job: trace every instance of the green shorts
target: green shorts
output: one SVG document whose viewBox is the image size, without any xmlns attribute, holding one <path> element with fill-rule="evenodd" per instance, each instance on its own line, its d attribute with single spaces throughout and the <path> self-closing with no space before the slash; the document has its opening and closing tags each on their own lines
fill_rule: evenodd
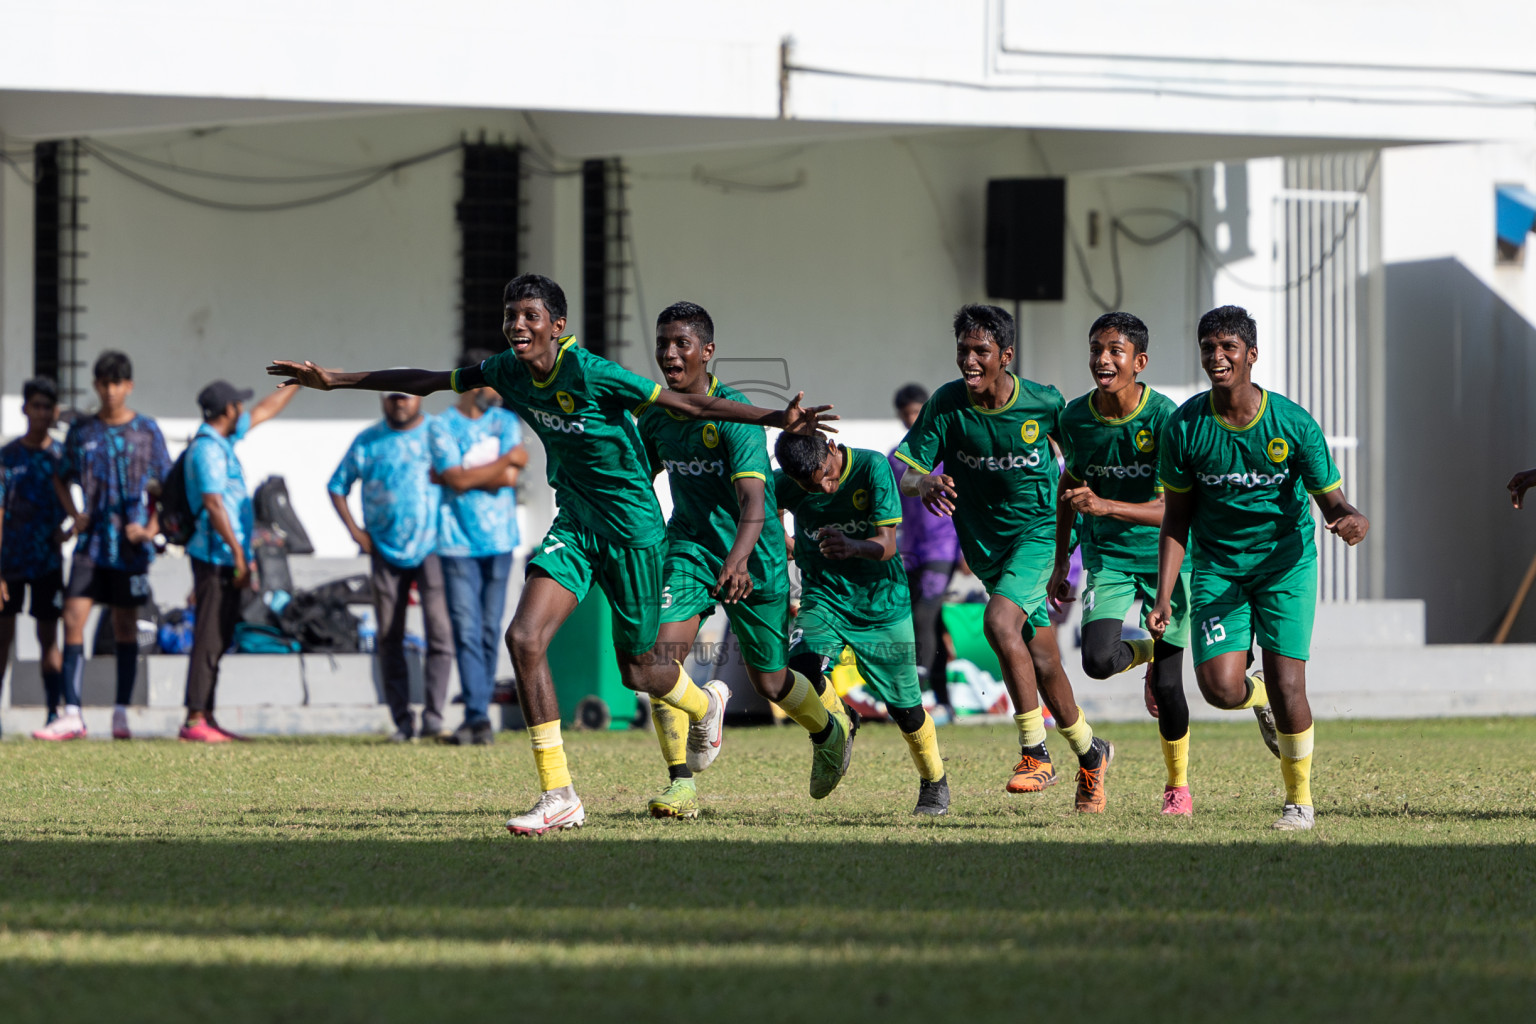
<svg viewBox="0 0 1536 1024">
<path fill-rule="evenodd" d="M 788 646 L 788 581 L 786 573 L 774 587 L 756 587 L 744 601 L 723 605 L 747 666 L 759 672 L 774 672 L 786 666 Z M 680 547 L 674 543 L 665 560 L 661 621 L 665 623 L 682 622 L 698 616 L 701 622 L 715 610 L 717 602 L 710 589 L 716 585 L 723 560 L 712 552 L 693 544 Z"/>
<path fill-rule="evenodd" d="M 613 645 L 621 653 L 636 655 L 651 651 L 658 639 L 663 599 L 663 563 L 667 545 L 664 540 L 646 548 L 629 548 L 608 541 L 561 512 L 528 563 L 528 570 L 540 569 L 581 601 L 595 581 L 611 605 Z"/>
<path fill-rule="evenodd" d="M 1103 568 L 1088 575 L 1083 595 L 1083 623 L 1109 619 L 1122 622 L 1135 602 L 1139 600 L 1142 605 L 1140 621 L 1144 629 L 1156 599 L 1157 573 L 1131 573 L 1114 569 Z M 1163 638 L 1164 642 L 1181 649 L 1189 647 L 1189 596 L 1190 572 L 1180 573 L 1171 598 L 1172 618 Z"/>
<path fill-rule="evenodd" d="M 1317 559 L 1313 558 L 1275 573 L 1228 577 L 1198 566 L 1192 574 L 1190 589 L 1194 660 L 1197 665 L 1218 655 L 1233 651 L 1248 651 L 1255 636 L 1262 650 L 1299 660 L 1308 660 L 1317 600 Z"/>
<path fill-rule="evenodd" d="M 811 652 L 834 664 L 838 660 L 845 645 L 853 650 L 860 674 L 877 697 L 891 707 L 902 708 L 919 707 L 922 701 L 916 662 L 916 644 L 910 615 L 882 626 L 856 626 L 832 609 L 824 606 L 802 607 L 790 637 L 790 657 Z"/>
<path fill-rule="evenodd" d="M 1026 625 L 1023 634 L 1026 640 L 1032 639 L 1036 630 L 1050 625 L 1049 608 L 1047 600 L 1049 581 L 1054 569 L 1054 540 L 1021 543 L 1010 552 L 999 567 L 985 575 L 977 574 L 990 596 L 1005 598 L 1019 607 L 1026 615 Z"/>
</svg>

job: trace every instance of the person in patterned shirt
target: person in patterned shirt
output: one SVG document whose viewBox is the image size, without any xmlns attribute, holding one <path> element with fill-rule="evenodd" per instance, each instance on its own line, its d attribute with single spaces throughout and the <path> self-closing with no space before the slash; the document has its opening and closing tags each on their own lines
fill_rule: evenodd
<svg viewBox="0 0 1536 1024">
<path fill-rule="evenodd" d="M 486 387 L 463 392 L 451 408 L 431 419 L 428 434 L 434 480 L 442 485 L 437 554 L 442 564 L 465 711 L 464 723 L 445 741 L 458 745 L 488 745 L 495 741 L 488 708 L 493 694 L 505 603 L 514 550 L 519 542 L 515 483 L 528 458 L 518 417 L 502 407 L 493 389 Z M 462 365 L 477 365 L 492 357 L 491 351 L 471 349 L 461 356 Z"/>
<path fill-rule="evenodd" d="M 152 598 L 148 573 L 154 554 L 153 538 L 159 533 L 157 509 L 151 496 L 173 464 L 156 421 L 127 407 L 134 386 L 132 362 L 126 354 L 111 349 L 102 353 L 93 367 L 93 386 L 101 405 L 97 415 L 76 419 L 66 437 L 55 483 L 56 492 L 78 535 L 65 596 L 63 676 L 65 715 L 34 736 L 52 740 L 74 739 L 86 734 L 82 717 L 68 708 L 78 706 L 84 662 L 84 630 L 89 613 L 97 603 L 110 606 L 116 651 L 117 686 L 112 728 L 114 739 L 130 739 L 127 710 L 136 681 L 138 663 L 137 610 Z M 84 505 L 77 510 L 69 485 L 79 485 Z"/>
<path fill-rule="evenodd" d="M 443 715 L 454 651 L 441 561 L 436 553 L 439 521 L 440 487 L 430 480 L 429 426 L 418 396 L 394 392 L 381 396 L 384 419 L 358 434 L 327 485 L 335 510 L 363 554 L 369 556 L 379 633 L 378 644 L 386 700 L 396 727 L 391 742 L 407 742 L 419 735 L 427 739 L 444 735 Z M 406 615 L 412 583 L 418 588 L 426 633 L 425 702 L 419 734 L 410 708 L 408 670 L 404 649 Z M 353 485 L 361 481 L 362 527 L 355 520 L 346 499 Z"/>
<path fill-rule="evenodd" d="M 0 665 L 8 664 L 17 618 L 30 591 L 29 612 L 36 622 L 49 725 L 57 718 L 62 692 L 62 652 L 57 638 L 63 603 L 61 542 L 66 538 L 65 514 L 53 486 L 62 448 L 48 435 L 57 418 L 57 389 L 51 378 L 38 377 L 23 384 L 23 410 L 29 426 L 25 435 L 0 448 L 0 503 L 5 511 L 0 532 Z"/>
</svg>

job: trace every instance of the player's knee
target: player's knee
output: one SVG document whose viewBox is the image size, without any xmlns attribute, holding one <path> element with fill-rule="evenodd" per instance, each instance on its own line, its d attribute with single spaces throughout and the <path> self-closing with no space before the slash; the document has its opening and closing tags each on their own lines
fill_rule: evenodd
<svg viewBox="0 0 1536 1024">
<path fill-rule="evenodd" d="M 913 733 L 922 727 L 926 717 L 924 707 L 920 704 L 914 707 L 900 708 L 888 706 L 888 713 L 892 719 L 903 733 Z"/>
<path fill-rule="evenodd" d="M 543 642 L 538 631 L 527 624 L 514 619 L 505 632 L 505 640 L 510 656 L 515 664 L 536 658 L 541 652 Z"/>
<path fill-rule="evenodd" d="M 1230 710 L 1238 707 L 1246 700 L 1247 692 L 1241 678 L 1231 679 L 1215 671 L 1197 671 L 1197 683 L 1202 694 L 1208 704 L 1221 709 Z"/>
<path fill-rule="evenodd" d="M 1018 620 L 1016 615 L 998 612 L 989 607 L 983 618 L 983 628 L 985 636 L 994 650 L 1016 650 L 1025 645 Z"/>
</svg>

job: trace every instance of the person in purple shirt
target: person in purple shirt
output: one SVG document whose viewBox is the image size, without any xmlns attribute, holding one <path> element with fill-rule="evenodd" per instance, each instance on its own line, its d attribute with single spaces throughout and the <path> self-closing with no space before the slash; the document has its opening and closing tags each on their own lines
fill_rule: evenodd
<svg viewBox="0 0 1536 1024">
<path fill-rule="evenodd" d="M 927 511 L 919 497 L 902 495 L 902 521 L 898 535 L 898 547 L 908 579 L 919 668 L 925 670 L 937 703 L 947 710 L 951 710 L 947 688 L 947 661 L 941 612 L 943 598 L 961 558 L 958 539 L 952 519 L 935 515 Z M 900 388 L 894 396 L 895 409 L 904 426 L 909 430 L 929 397 L 928 390 L 912 382 Z M 898 482 L 907 468 L 906 464 L 890 453 L 888 457 Z"/>
</svg>

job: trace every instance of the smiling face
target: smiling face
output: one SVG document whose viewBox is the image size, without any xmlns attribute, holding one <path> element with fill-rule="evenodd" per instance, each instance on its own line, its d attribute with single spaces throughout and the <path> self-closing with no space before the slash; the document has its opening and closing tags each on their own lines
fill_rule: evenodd
<svg viewBox="0 0 1536 1024">
<path fill-rule="evenodd" d="M 541 355 L 547 356 L 553 351 L 556 340 L 564 330 L 566 323 L 564 316 L 553 320 L 542 299 L 524 298 L 505 304 L 503 332 L 514 354 L 525 362 L 537 361 Z"/>
<path fill-rule="evenodd" d="M 669 389 L 681 392 L 695 391 L 701 393 L 707 389 L 707 367 L 714 354 L 714 342 L 700 342 L 693 325 L 681 322 L 674 322 L 657 326 L 655 358 Z"/>
<path fill-rule="evenodd" d="M 1234 334 L 1218 334 L 1200 339 L 1201 364 L 1214 388 L 1230 389 L 1244 386 L 1251 383 L 1251 370 L 1257 359 L 1257 346 L 1251 346 Z"/>
<path fill-rule="evenodd" d="M 957 339 L 956 362 L 966 386 L 974 396 L 992 391 L 1000 376 L 1005 374 L 1014 354 L 1013 348 L 999 348 L 990 333 L 971 330 Z"/>
<path fill-rule="evenodd" d="M 1137 352 L 1135 344 L 1118 330 L 1105 329 L 1089 341 L 1089 368 L 1099 390 L 1106 393 L 1116 393 L 1135 383 L 1137 375 L 1145 370 L 1148 359 L 1146 352 Z"/>
</svg>

